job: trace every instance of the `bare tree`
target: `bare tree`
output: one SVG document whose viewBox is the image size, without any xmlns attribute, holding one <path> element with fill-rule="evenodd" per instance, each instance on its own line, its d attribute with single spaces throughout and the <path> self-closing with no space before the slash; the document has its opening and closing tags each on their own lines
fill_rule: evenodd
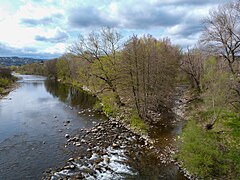
<svg viewBox="0 0 240 180">
<path fill-rule="evenodd" d="M 204 21 L 205 26 L 203 34 L 201 38 L 201 42 L 208 47 L 206 48 L 213 52 L 217 55 L 221 55 L 228 63 L 230 70 L 234 75 L 239 69 L 234 67 L 234 63 L 240 60 L 235 57 L 240 54 L 240 1 L 234 1 L 218 7 L 217 9 L 210 11 L 209 17 L 207 17 Z"/>
<path fill-rule="evenodd" d="M 91 71 L 91 75 L 101 81 L 105 83 L 106 87 L 103 89 L 110 89 L 114 94 L 118 105 L 122 104 L 120 97 L 117 90 L 117 80 L 119 77 L 117 71 L 116 64 L 118 60 L 118 51 L 120 50 L 121 44 L 120 42 L 121 38 L 120 34 L 116 30 L 109 28 L 103 28 L 98 32 L 93 32 L 89 34 L 85 37 L 80 35 L 78 40 L 74 43 L 70 49 L 70 52 L 78 56 L 92 64 L 93 71 Z"/>
<path fill-rule="evenodd" d="M 131 97 L 130 98 L 137 112 L 140 117 L 146 119 L 146 118 L 151 119 L 148 112 L 158 112 L 166 108 L 166 107 L 170 108 L 171 96 L 174 90 L 174 84 L 178 69 L 179 65 L 180 54 L 179 49 L 172 45 L 168 39 L 158 40 L 149 35 L 140 38 L 134 36 L 126 42 L 123 51 L 123 60 L 126 77 L 128 80 L 126 85 L 129 89 L 128 93 L 125 94 Z"/>
<path fill-rule="evenodd" d="M 200 81 L 201 83 L 201 78 L 203 71 L 203 63 L 205 58 L 204 54 L 198 49 L 196 48 L 192 49 L 188 49 L 186 53 L 184 54 L 182 59 L 181 68 L 188 76 L 189 77 L 192 84 L 192 87 L 197 89 L 200 93 L 201 89 L 201 86 Z"/>
</svg>

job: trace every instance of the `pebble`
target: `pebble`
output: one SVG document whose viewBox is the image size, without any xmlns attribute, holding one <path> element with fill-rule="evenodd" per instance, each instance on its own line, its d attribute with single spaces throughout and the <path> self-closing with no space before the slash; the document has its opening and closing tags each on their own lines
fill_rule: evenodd
<svg viewBox="0 0 240 180">
<path fill-rule="evenodd" d="M 107 165 L 110 161 L 111 160 L 107 157 L 106 158 L 105 156 L 104 161 Z"/>
<path fill-rule="evenodd" d="M 69 162 L 74 161 L 74 158 L 69 158 L 68 162 L 69 160 Z"/>
<path fill-rule="evenodd" d="M 76 142 L 75 146 L 78 147 L 82 145 L 78 142 Z"/>
<path fill-rule="evenodd" d="M 71 136 L 69 134 L 65 134 L 65 138 L 69 138 Z"/>
<path fill-rule="evenodd" d="M 118 144 L 114 143 L 112 145 L 113 148 L 118 148 L 120 146 Z"/>
<path fill-rule="evenodd" d="M 81 139 L 81 143 L 86 143 L 86 140 L 85 139 Z"/>
</svg>

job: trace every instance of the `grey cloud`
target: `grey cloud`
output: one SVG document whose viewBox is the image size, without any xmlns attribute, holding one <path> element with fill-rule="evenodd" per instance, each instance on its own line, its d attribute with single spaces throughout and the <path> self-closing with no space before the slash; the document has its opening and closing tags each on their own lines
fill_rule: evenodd
<svg viewBox="0 0 240 180">
<path fill-rule="evenodd" d="M 120 16 L 126 20 L 126 23 L 122 25 L 127 28 L 138 28 L 142 29 L 142 28 L 161 27 L 167 27 L 175 25 L 181 22 L 184 16 L 184 14 L 174 13 L 176 14 L 170 13 L 167 8 L 166 10 L 164 7 L 149 6 L 143 5 L 142 7 L 134 9 L 134 7 L 130 7 L 122 9 L 119 14 L 120 14 Z"/>
<path fill-rule="evenodd" d="M 61 31 L 57 31 L 57 34 L 53 37 L 48 37 L 50 38 L 43 36 L 38 35 L 34 38 L 36 39 L 34 40 L 47 42 L 54 43 L 58 43 L 65 42 L 69 37 L 69 35 L 65 32 Z"/>
<path fill-rule="evenodd" d="M 71 9 L 69 18 L 68 19 L 69 22 L 71 26 L 76 27 L 81 27 L 79 28 L 86 27 L 98 27 L 105 26 L 114 27 L 118 24 L 113 20 L 112 20 L 108 17 L 103 17 L 101 14 L 100 10 L 94 7 L 81 7 L 77 8 Z"/>
<path fill-rule="evenodd" d="M 172 1 L 168 1 L 162 2 L 158 2 L 158 4 L 165 4 L 178 6 L 180 5 L 195 6 L 204 6 L 210 4 L 217 4 L 221 2 L 221 1 L 223 2 L 226 0 L 176 0 Z"/>
<path fill-rule="evenodd" d="M 45 59 L 50 59 L 58 57 L 59 57 L 63 54 L 58 54 L 42 53 L 38 52 L 37 49 L 30 47 L 20 48 L 16 48 L 6 45 L 5 45 L 2 43 L 0 43 L 0 56 L 2 57 L 6 56 L 7 57 L 15 56 L 22 57 L 36 58 Z"/>
<path fill-rule="evenodd" d="M 57 20 L 63 18 L 63 15 L 58 13 L 56 14 L 54 14 L 50 17 L 46 17 L 39 19 L 25 18 L 21 20 L 21 23 L 25 25 L 31 26 L 35 26 L 44 25 L 42 26 L 54 24 L 56 21 Z"/>
<path fill-rule="evenodd" d="M 144 1 L 138 2 L 134 0 L 130 3 L 127 3 L 126 6 L 120 4 L 118 13 L 119 17 L 119 22 L 122 22 L 122 28 L 143 29 L 166 28 L 172 27 L 177 25 L 181 25 L 183 29 L 178 32 L 180 36 L 191 36 L 198 33 L 202 30 L 201 15 L 196 14 L 192 13 L 199 8 L 203 8 L 224 3 L 224 0 L 200 0 L 202 1 L 194 0 L 182 0 L 162 1 L 158 1 L 154 3 L 150 3 L 146 0 Z"/>
</svg>

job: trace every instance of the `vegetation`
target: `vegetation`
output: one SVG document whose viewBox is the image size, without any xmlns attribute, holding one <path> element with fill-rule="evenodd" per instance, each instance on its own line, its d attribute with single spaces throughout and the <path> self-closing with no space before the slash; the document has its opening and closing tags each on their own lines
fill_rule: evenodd
<svg viewBox="0 0 240 180">
<path fill-rule="evenodd" d="M 3 94 L 6 90 L 6 89 L 10 88 L 12 84 L 13 84 L 16 79 L 11 75 L 11 70 L 7 68 L 4 68 L 0 67 L 0 94 Z"/>
<path fill-rule="evenodd" d="M 21 66 L 17 67 L 19 68 L 13 67 L 11 67 L 11 68 L 19 73 L 24 74 L 28 74 L 43 75 L 47 75 L 46 68 L 45 68 L 43 63 L 31 63 L 33 64 L 28 64 Z"/>
<path fill-rule="evenodd" d="M 188 112 L 190 120 L 187 123 L 183 131 L 180 148 L 180 152 L 177 157 L 187 169 L 192 174 L 205 179 L 239 179 L 240 169 L 240 133 L 240 93 L 239 59 L 237 55 L 240 50 L 239 20 L 240 16 L 239 8 L 240 4 L 238 0 L 235 2 L 231 2 L 210 12 L 209 16 L 205 21 L 205 29 L 201 41 L 205 51 L 197 50 L 207 55 L 203 56 L 195 51 L 188 51 L 183 60 L 184 69 L 193 85 L 192 87 L 198 90 L 198 97 L 202 100 L 197 102 L 193 102 L 189 108 Z"/>
<path fill-rule="evenodd" d="M 63 56 L 58 59 L 47 61 L 42 64 L 36 64 L 20 67 L 18 71 L 45 75 L 55 78 L 62 82 L 71 84 L 97 96 L 100 100 L 93 107 L 97 110 L 101 109 L 108 117 L 121 117 L 124 122 L 130 124 L 132 128 L 147 133 L 149 123 L 154 121 L 152 114 L 159 114 L 163 110 L 172 108 L 177 84 L 187 82 L 190 86 L 194 98 L 188 107 L 187 114 L 188 119 L 181 138 L 180 152 L 177 157 L 184 167 L 198 177 L 206 179 L 239 179 L 240 169 L 240 82 L 240 60 L 238 56 L 240 51 L 240 18 L 240 1 L 234 1 L 211 11 L 209 15 L 205 20 L 205 28 L 200 41 L 201 45 L 183 52 L 178 46 L 171 44 L 170 39 L 157 39 L 149 35 L 138 37 L 134 35 L 127 40 L 123 42 L 119 33 L 115 29 L 105 28 L 91 33 L 84 37 L 80 36 L 70 49 L 70 53 Z"/>
</svg>

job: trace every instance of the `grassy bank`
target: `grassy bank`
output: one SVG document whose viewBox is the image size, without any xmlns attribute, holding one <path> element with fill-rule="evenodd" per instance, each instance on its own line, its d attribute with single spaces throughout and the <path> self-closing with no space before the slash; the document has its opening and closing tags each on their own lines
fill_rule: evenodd
<svg viewBox="0 0 240 180">
<path fill-rule="evenodd" d="M 240 113 L 232 110 L 222 110 L 220 115 L 217 118 L 216 124 L 214 124 L 214 128 L 208 129 L 207 125 L 213 116 L 214 118 L 214 111 L 210 109 L 207 109 L 206 104 L 201 100 L 195 100 L 188 105 L 188 109 L 186 113 L 188 121 L 185 126 L 181 137 L 180 148 L 177 158 L 181 163 L 182 168 L 185 168 L 191 175 L 205 179 L 240 179 L 240 117 Z"/>
</svg>

